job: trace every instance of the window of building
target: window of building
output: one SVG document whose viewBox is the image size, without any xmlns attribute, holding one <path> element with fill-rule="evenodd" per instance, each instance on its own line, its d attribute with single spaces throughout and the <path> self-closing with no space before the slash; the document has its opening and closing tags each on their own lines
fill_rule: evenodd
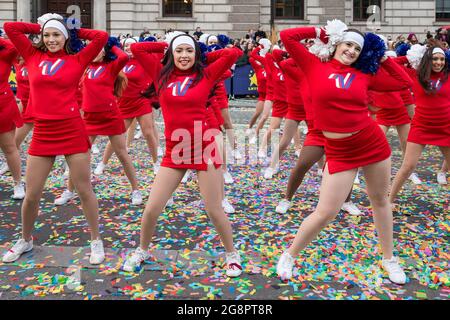
<svg viewBox="0 0 450 320">
<path fill-rule="evenodd" d="M 304 19 L 304 0 L 274 0 L 274 18 L 291 19 Z"/>
<path fill-rule="evenodd" d="M 381 10 L 382 2 L 381 0 L 353 0 L 353 20 L 356 21 L 367 21 L 373 14 L 380 13 L 375 10 Z M 368 12 L 369 6 L 371 10 Z M 375 6 L 377 7 L 372 7 Z"/>
<path fill-rule="evenodd" d="M 450 21 L 450 0 L 436 0 L 436 20 L 439 21 Z"/>
<path fill-rule="evenodd" d="M 192 17 L 192 0 L 163 0 L 163 16 L 166 17 Z"/>
</svg>

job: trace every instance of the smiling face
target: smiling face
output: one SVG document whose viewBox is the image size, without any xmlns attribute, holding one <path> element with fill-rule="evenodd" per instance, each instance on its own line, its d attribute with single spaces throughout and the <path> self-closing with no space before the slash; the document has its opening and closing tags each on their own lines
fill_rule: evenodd
<svg viewBox="0 0 450 320">
<path fill-rule="evenodd" d="M 131 59 L 133 56 L 133 55 L 131 51 L 131 45 L 133 42 L 131 41 L 127 41 L 124 45 L 124 51 Z"/>
<path fill-rule="evenodd" d="M 195 49 L 191 46 L 187 44 L 181 44 L 177 46 L 173 52 L 175 66 L 180 70 L 188 70 L 192 68 L 195 63 Z"/>
<path fill-rule="evenodd" d="M 442 71 L 445 65 L 445 57 L 443 54 L 439 53 L 435 53 L 432 58 L 432 71 L 436 73 L 438 73 Z"/>
<path fill-rule="evenodd" d="M 46 47 L 49 52 L 54 53 L 59 51 L 63 49 L 66 42 L 66 39 L 61 31 L 55 28 L 48 28 L 44 29 L 42 37 L 43 37 L 43 41 Z"/>
<path fill-rule="evenodd" d="M 211 36 L 208 40 L 208 41 L 207 45 L 209 46 L 214 45 L 218 43 L 218 40 L 216 38 L 212 37 Z"/>
<path fill-rule="evenodd" d="M 356 62 L 360 55 L 362 50 L 360 46 L 354 42 L 346 41 L 347 42 L 342 42 L 337 45 L 335 53 L 334 58 L 340 62 L 345 65 L 351 65 Z"/>
</svg>

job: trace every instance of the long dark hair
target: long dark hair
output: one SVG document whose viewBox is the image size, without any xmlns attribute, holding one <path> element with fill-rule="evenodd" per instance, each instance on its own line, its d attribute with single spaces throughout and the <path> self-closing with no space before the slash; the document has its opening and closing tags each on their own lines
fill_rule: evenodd
<svg viewBox="0 0 450 320">
<path fill-rule="evenodd" d="M 436 92 L 436 88 L 432 86 L 430 80 L 432 71 L 433 55 L 433 51 L 435 48 L 439 48 L 445 51 L 445 49 L 437 42 L 430 46 L 427 50 L 424 55 L 419 65 L 418 70 L 418 78 L 419 82 L 424 89 L 428 94 L 432 94 Z M 441 80 L 442 82 L 446 82 L 448 78 L 448 72 L 449 64 L 447 59 L 445 59 L 445 65 L 442 72 L 443 72 L 444 76 Z"/>
<path fill-rule="evenodd" d="M 193 73 L 196 73 L 197 75 L 193 82 L 192 87 L 196 85 L 203 77 L 203 70 L 204 66 L 201 60 L 201 50 L 197 42 L 193 37 L 187 34 L 183 34 L 177 36 L 173 38 L 167 50 L 162 62 L 163 66 L 161 71 L 159 80 L 158 93 L 162 90 L 161 89 L 166 87 L 169 80 L 170 75 L 171 75 L 175 68 L 174 57 L 173 52 L 173 48 L 172 46 L 175 39 L 181 36 L 186 36 L 190 37 L 193 41 L 195 46 L 195 61 L 193 67 Z"/>
<path fill-rule="evenodd" d="M 57 19 L 51 19 L 47 21 L 54 20 L 61 22 L 67 30 L 68 38 L 67 38 L 65 43 L 64 48 L 66 52 L 67 53 L 71 55 L 75 54 L 70 45 L 70 33 L 65 24 L 63 20 Z M 43 38 L 44 28 L 42 28 L 40 35 L 40 41 L 36 44 L 34 44 L 35 47 L 40 50 L 44 52 L 47 52 L 48 50 L 44 43 Z"/>
</svg>

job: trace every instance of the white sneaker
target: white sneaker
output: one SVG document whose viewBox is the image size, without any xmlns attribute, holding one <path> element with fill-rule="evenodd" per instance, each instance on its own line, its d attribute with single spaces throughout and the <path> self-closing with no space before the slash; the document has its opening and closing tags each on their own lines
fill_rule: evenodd
<svg viewBox="0 0 450 320">
<path fill-rule="evenodd" d="M 143 201 L 141 192 L 139 190 L 136 190 L 132 191 L 132 197 L 131 195 L 132 201 L 132 205 L 141 205 Z"/>
<path fill-rule="evenodd" d="M 146 260 L 150 257 L 150 254 L 146 251 L 142 250 L 139 246 L 131 255 L 131 256 L 127 258 L 122 268 L 122 270 L 126 271 L 127 272 L 133 272 Z"/>
<path fill-rule="evenodd" d="M 235 209 L 234 208 L 227 198 L 224 198 L 222 201 L 222 206 L 224 210 L 224 212 L 228 214 L 231 214 L 235 213 Z"/>
<path fill-rule="evenodd" d="M 99 162 L 97 166 L 94 171 L 94 174 L 97 175 L 102 175 L 104 170 L 106 166 L 103 162 Z"/>
<path fill-rule="evenodd" d="M 239 254 L 236 250 L 235 252 L 227 253 L 226 254 L 226 264 L 227 266 L 226 273 L 228 277 L 237 277 L 241 275 L 243 269 L 241 265 L 241 259 Z"/>
<path fill-rule="evenodd" d="M 21 182 L 14 186 L 14 193 L 12 197 L 12 199 L 17 200 L 21 200 L 25 198 L 25 187 L 23 183 L 24 182 Z"/>
<path fill-rule="evenodd" d="M 251 136 L 253 133 L 254 132 L 253 129 L 248 128 L 247 130 L 246 128 L 245 135 L 247 136 Z"/>
<path fill-rule="evenodd" d="M 295 153 L 296 157 L 299 158 L 301 153 L 301 150 L 296 150 Z"/>
<path fill-rule="evenodd" d="M 157 162 L 153 164 L 153 168 L 155 176 L 157 174 L 160 168 L 161 164 L 158 160 Z"/>
<path fill-rule="evenodd" d="M 359 186 L 360 183 L 359 174 L 357 171 L 357 173 L 354 180 L 354 184 L 358 184 Z"/>
<path fill-rule="evenodd" d="M 418 177 L 416 173 L 412 173 L 409 178 L 409 180 L 411 180 L 415 185 L 419 185 L 423 183 L 422 182 L 419 177 Z"/>
<path fill-rule="evenodd" d="M 389 278 L 393 283 L 400 284 L 405 284 L 406 282 L 406 276 L 401 266 L 399 265 L 397 257 L 393 257 L 389 260 L 385 259 L 382 260 L 382 266 L 385 271 L 388 272 Z"/>
<path fill-rule="evenodd" d="M 267 157 L 267 153 L 263 150 L 259 150 L 258 153 L 258 158 L 263 159 L 265 159 Z"/>
<path fill-rule="evenodd" d="M 228 170 L 226 171 L 224 171 L 223 174 L 225 184 L 232 184 L 234 181 L 233 177 L 231 175 Z"/>
<path fill-rule="evenodd" d="M 173 197 L 170 197 L 170 198 L 167 202 L 165 207 L 170 207 L 174 205 L 175 203 Z"/>
<path fill-rule="evenodd" d="M 140 130 L 136 130 L 136 132 L 134 136 L 135 141 L 136 140 L 141 138 L 142 136 L 142 131 Z"/>
<path fill-rule="evenodd" d="M 256 134 L 255 136 L 253 136 L 249 139 L 249 143 L 252 144 L 256 144 L 257 140 Z"/>
<path fill-rule="evenodd" d="M 59 197 L 55 199 L 54 204 L 59 206 L 60 205 L 64 205 L 76 197 L 76 193 L 74 192 L 69 191 L 71 190 L 66 189 Z"/>
<path fill-rule="evenodd" d="M 308 129 L 306 126 L 303 130 L 303 134 L 306 135 L 308 133 Z"/>
<path fill-rule="evenodd" d="M 190 170 L 186 170 L 185 175 L 184 174 L 182 181 L 181 179 L 181 183 L 187 183 L 188 179 L 189 181 L 190 174 Z"/>
<path fill-rule="evenodd" d="M 293 272 L 293 268 L 295 263 L 295 259 L 286 251 L 281 256 L 278 262 L 277 267 L 277 273 L 279 277 L 283 280 L 288 280 L 292 278 Z"/>
<path fill-rule="evenodd" d="M 163 151 L 162 148 L 158 146 L 157 152 L 157 156 L 160 157 L 164 156 L 163 155 Z"/>
<path fill-rule="evenodd" d="M 447 180 L 446 173 L 444 172 L 438 172 L 437 175 L 437 182 L 441 185 L 447 185 Z"/>
<path fill-rule="evenodd" d="M 362 213 L 356 205 L 351 201 L 347 202 L 345 202 L 342 206 L 342 210 L 343 210 L 350 214 L 350 215 L 357 216 L 363 215 Z"/>
<path fill-rule="evenodd" d="M 23 239 L 19 239 L 14 245 L 13 247 L 9 249 L 7 253 L 4 254 L 2 261 L 5 263 L 10 263 L 15 261 L 24 253 L 31 251 L 33 248 L 33 241 L 32 239 L 28 242 Z"/>
<path fill-rule="evenodd" d="M 289 210 L 292 205 L 293 204 L 289 201 L 285 199 L 284 199 L 280 201 L 280 202 L 277 206 L 275 210 L 277 213 L 284 214 Z"/>
<path fill-rule="evenodd" d="M 264 176 L 265 179 L 272 179 L 273 177 L 273 176 L 277 174 L 279 170 L 278 165 L 274 170 L 272 167 L 268 167 L 265 169 Z"/>
<path fill-rule="evenodd" d="M 237 149 L 236 149 L 232 151 L 232 154 L 236 160 L 241 160 L 243 157 L 239 150 Z"/>
<path fill-rule="evenodd" d="M 104 261 L 105 257 L 104 249 L 102 240 L 98 239 L 97 240 L 93 240 L 90 245 L 91 247 L 91 252 L 89 261 L 91 265 L 96 265 L 100 264 Z"/>
<path fill-rule="evenodd" d="M 97 144 L 93 144 L 91 148 L 92 153 L 95 154 L 99 154 L 100 152 L 99 148 L 98 148 Z"/>
<path fill-rule="evenodd" d="M 7 163 L 5 162 L 0 168 L 0 175 L 3 175 L 9 171 L 9 168 Z"/>
</svg>

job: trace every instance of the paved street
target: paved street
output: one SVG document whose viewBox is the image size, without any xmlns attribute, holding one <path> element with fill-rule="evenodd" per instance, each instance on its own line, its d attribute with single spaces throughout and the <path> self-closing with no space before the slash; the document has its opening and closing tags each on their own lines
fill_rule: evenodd
<svg viewBox="0 0 450 320">
<path fill-rule="evenodd" d="M 226 186 L 226 193 L 237 212 L 229 216 L 234 229 L 236 247 L 242 252 L 245 271 L 239 279 L 227 279 L 223 269 L 223 250 L 216 232 L 203 209 L 196 180 L 180 185 L 175 195 L 175 205 L 167 208 L 160 217 L 154 241 L 154 257 L 137 273 L 128 273 L 118 270 L 125 256 L 139 242 L 140 220 L 143 207 L 132 206 L 130 202 L 130 188 L 117 159 L 113 158 L 102 176 L 92 178 L 100 207 L 101 230 L 107 253 L 106 262 L 97 268 L 88 264 L 88 244 L 89 236 L 78 198 L 62 208 L 54 206 L 53 201 L 64 189 L 64 161 L 59 157 L 47 182 L 34 237 L 35 249 L 13 264 L 0 264 L 0 299 L 10 300 L 27 299 L 255 299 L 342 299 L 350 300 L 383 299 L 450 299 L 449 248 L 449 188 L 437 184 L 435 175 L 443 160 L 439 150 L 427 147 L 417 171 L 424 184 L 417 186 L 408 181 L 399 202 L 399 210 L 394 213 L 395 247 L 408 276 L 408 282 L 405 286 L 392 285 L 379 267 L 381 255 L 374 228 L 372 214 L 365 192 L 364 180 L 354 188 L 353 200 L 365 214 L 360 218 L 341 213 L 297 259 L 294 279 L 284 283 L 275 276 L 275 267 L 279 256 L 292 240 L 299 225 L 317 204 L 320 180 L 315 166 L 307 176 L 297 194 L 293 208 L 285 215 L 277 214 L 274 209 L 285 191 L 288 175 L 296 159 L 292 146 L 282 159 L 280 173 L 272 180 L 264 180 L 262 176 L 263 165 L 248 162 L 248 157 L 255 157 L 247 142 L 240 150 L 248 156 L 245 163 L 228 166 L 236 183 Z M 12 187 L 10 174 L 0 177 L 0 252 L 4 251 L 20 234 L 20 203 L 11 199 Z M 154 176 L 149 154 L 144 139 L 134 140 L 131 151 L 143 194 L 147 198 Z M 251 100 L 235 100 L 230 102 L 232 118 L 236 125 L 238 138 L 242 139 L 255 102 Z M 401 163 L 401 154 L 397 140 L 391 129 L 389 137 L 393 150 L 393 173 L 397 171 Z M 93 169 L 102 155 L 93 155 Z M 102 138 L 98 146 L 103 151 L 107 140 Z"/>
</svg>

